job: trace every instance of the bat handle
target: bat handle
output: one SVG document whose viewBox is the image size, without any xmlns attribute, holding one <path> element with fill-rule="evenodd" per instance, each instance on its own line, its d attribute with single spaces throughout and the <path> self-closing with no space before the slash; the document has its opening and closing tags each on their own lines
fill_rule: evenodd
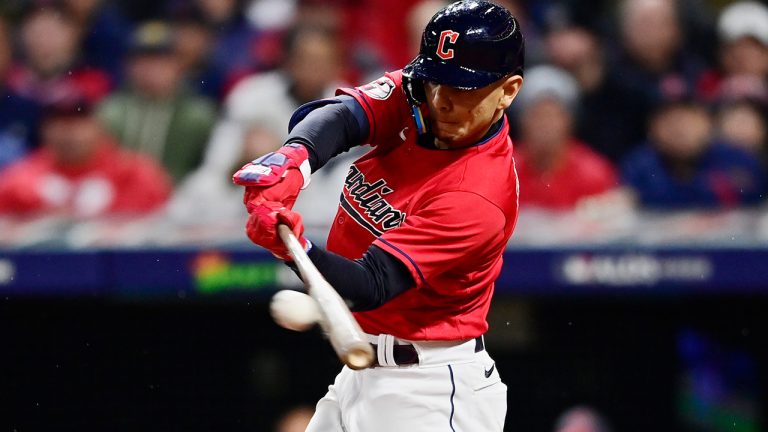
<svg viewBox="0 0 768 432">
<path fill-rule="evenodd" d="M 314 269 L 318 277 L 320 274 L 314 267 L 299 241 L 288 226 L 284 224 L 278 224 L 277 228 L 279 236 L 288 249 L 289 253 L 297 265 L 303 278 L 307 280 L 305 272 L 310 271 Z"/>
</svg>

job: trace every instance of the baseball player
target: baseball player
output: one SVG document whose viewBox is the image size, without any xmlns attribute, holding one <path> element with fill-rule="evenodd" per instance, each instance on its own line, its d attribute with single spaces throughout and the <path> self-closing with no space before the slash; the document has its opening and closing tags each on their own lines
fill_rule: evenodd
<svg viewBox="0 0 768 432">
<path fill-rule="evenodd" d="M 350 304 L 361 327 L 368 334 L 377 356 L 374 367 L 357 372 L 345 367 L 319 403 L 307 431 L 377 432 L 382 431 L 502 431 L 506 409 L 506 389 L 481 337 L 488 329 L 486 318 L 505 247 L 517 219 L 518 185 L 505 111 L 522 86 L 524 42 L 517 20 L 505 8 L 480 0 L 464 0 L 449 5 L 434 15 L 424 30 L 419 55 L 403 69 L 390 73 L 362 87 L 338 89 L 336 98 L 315 101 L 298 108 L 290 121 L 290 136 L 285 146 L 244 166 L 234 176 L 235 183 L 246 186 L 244 201 L 250 215 L 246 229 L 249 238 L 285 261 L 291 260 L 275 229 L 278 222 L 290 226 L 321 273 Z M 309 183 L 310 175 L 335 155 L 367 142 L 374 148 L 351 165 L 340 199 L 340 204 L 324 250 L 304 238 L 300 215 L 290 210 L 301 189 Z"/>
</svg>

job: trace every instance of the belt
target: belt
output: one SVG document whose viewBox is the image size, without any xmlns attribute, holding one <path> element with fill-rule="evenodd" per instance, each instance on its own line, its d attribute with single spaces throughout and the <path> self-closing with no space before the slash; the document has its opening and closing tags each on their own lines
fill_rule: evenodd
<svg viewBox="0 0 768 432">
<path fill-rule="evenodd" d="M 393 357 L 395 362 L 398 366 L 418 364 L 419 360 L 418 354 L 415 347 L 409 343 L 404 345 L 393 345 Z M 481 336 L 475 338 L 475 353 L 485 350 L 483 337 Z M 375 355 L 373 367 L 381 366 L 380 365 Z M 378 344 L 371 344 L 373 348 L 374 353 L 376 353 L 378 348 Z"/>
</svg>

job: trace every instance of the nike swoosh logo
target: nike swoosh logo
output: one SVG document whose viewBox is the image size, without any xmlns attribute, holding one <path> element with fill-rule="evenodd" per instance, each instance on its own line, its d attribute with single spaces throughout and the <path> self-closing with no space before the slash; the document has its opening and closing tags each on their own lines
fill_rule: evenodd
<svg viewBox="0 0 768 432">
<path fill-rule="evenodd" d="M 491 367 L 490 369 L 484 371 L 485 377 L 488 378 L 490 377 L 493 372 L 495 368 L 495 362 Z"/>
</svg>

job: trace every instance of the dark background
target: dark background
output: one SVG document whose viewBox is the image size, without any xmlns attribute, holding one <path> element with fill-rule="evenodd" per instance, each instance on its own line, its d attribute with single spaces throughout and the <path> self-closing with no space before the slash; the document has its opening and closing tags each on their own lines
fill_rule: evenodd
<svg viewBox="0 0 768 432">
<path fill-rule="evenodd" d="M 279 328 L 270 320 L 265 299 L 184 300 L 156 303 L 115 300 L 24 300 L 5 297 L 0 307 L 3 348 L 0 363 L 0 397 L 8 412 L 2 416 L 2 430 L 17 431 L 45 430 L 178 431 L 229 430 L 267 431 L 278 414 L 298 404 L 315 404 L 341 367 L 318 330 L 299 335 Z M 690 430 L 676 408 L 682 366 L 676 347 L 676 337 L 682 329 L 695 329 L 726 348 L 747 352 L 758 363 L 758 388 L 767 389 L 765 366 L 768 362 L 766 298 L 741 298 L 733 296 L 691 297 L 618 297 L 597 295 L 551 298 L 497 298 L 491 316 L 492 328 L 486 339 L 508 389 L 507 431 L 550 431 L 560 411 L 577 404 L 589 404 L 602 412 L 617 431 Z M 761 412 L 767 412 L 763 398 Z"/>
</svg>

